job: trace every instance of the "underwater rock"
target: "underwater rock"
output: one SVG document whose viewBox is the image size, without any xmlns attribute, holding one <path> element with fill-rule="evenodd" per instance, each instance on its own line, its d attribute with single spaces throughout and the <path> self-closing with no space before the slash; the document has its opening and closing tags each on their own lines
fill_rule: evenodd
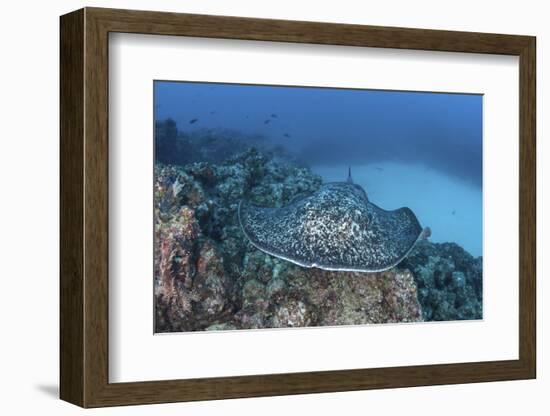
<svg viewBox="0 0 550 416">
<path fill-rule="evenodd" d="M 294 299 L 289 299 L 278 305 L 273 315 L 270 327 L 297 327 L 310 326 L 312 322 L 311 312 L 307 309 L 309 309 L 303 301 Z"/>
<path fill-rule="evenodd" d="M 266 293 L 265 286 L 260 282 L 254 279 L 246 282 L 243 287 L 242 291 L 243 305 L 244 308 L 248 308 L 250 310 L 261 311 L 267 308 L 266 299 Z"/>
<path fill-rule="evenodd" d="M 281 272 L 286 269 L 284 261 L 271 256 L 265 256 L 260 250 L 254 250 L 246 253 L 243 259 L 243 266 L 242 277 L 246 280 L 255 278 L 265 284 L 278 277 Z"/>
<path fill-rule="evenodd" d="M 217 179 L 216 176 L 216 171 L 214 167 L 210 164 L 206 162 L 197 162 L 188 166 L 187 170 L 188 174 L 192 176 L 196 179 L 204 186 L 211 186 L 215 184 Z"/>
<path fill-rule="evenodd" d="M 433 243 L 424 240 L 418 244 L 404 261 L 400 263 L 399 267 L 411 269 L 418 287 L 418 297 L 421 304 L 425 320 L 432 321 L 482 319 L 482 257 L 475 258 L 455 243 Z"/>
<path fill-rule="evenodd" d="M 192 303 L 199 300 L 199 295 L 193 288 L 193 278 L 195 266 L 193 258 L 193 245 L 199 231 L 197 223 L 194 218 L 192 210 L 185 206 L 168 222 L 156 222 L 155 229 L 155 272 L 154 291 L 156 304 L 155 313 L 155 327 L 158 332 L 167 327 L 175 331 L 189 330 L 194 327 L 187 324 L 192 313 Z"/>
<path fill-rule="evenodd" d="M 421 307 L 417 299 L 416 286 L 413 278 L 410 272 L 393 270 L 377 273 L 335 272 L 312 269 L 305 272 L 304 279 L 296 286 L 294 282 L 290 283 L 290 293 L 296 292 L 300 294 L 316 312 L 311 324 L 323 326 L 406 322 L 422 321 Z"/>
<path fill-rule="evenodd" d="M 266 285 L 266 294 L 270 299 L 274 303 L 278 303 L 286 296 L 287 290 L 286 282 L 282 279 L 278 278 L 274 278 Z"/>
<path fill-rule="evenodd" d="M 200 294 L 200 301 L 195 306 L 194 310 L 202 319 L 210 320 L 219 316 L 231 301 L 232 297 L 232 280 L 229 274 L 225 271 L 221 254 L 216 245 L 211 240 L 207 240 L 200 249 L 196 262 L 196 274 L 193 281 L 195 290 Z"/>
</svg>

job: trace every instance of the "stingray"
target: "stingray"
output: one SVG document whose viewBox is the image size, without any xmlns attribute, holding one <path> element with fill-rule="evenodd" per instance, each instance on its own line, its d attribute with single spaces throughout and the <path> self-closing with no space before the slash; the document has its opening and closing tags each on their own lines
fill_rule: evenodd
<svg viewBox="0 0 550 416">
<path fill-rule="evenodd" d="M 407 207 L 387 211 L 370 202 L 363 188 L 352 181 L 350 168 L 347 182 L 333 182 L 324 184 L 315 192 L 295 197 L 289 204 L 280 208 L 260 207 L 246 200 L 240 202 L 238 212 L 239 223 L 245 235 L 255 247 L 266 253 L 291 262 L 303 267 L 337 271 L 378 272 L 392 268 L 405 258 L 419 240 L 429 237 L 430 232 L 429 228 L 423 229 L 412 210 Z"/>
</svg>

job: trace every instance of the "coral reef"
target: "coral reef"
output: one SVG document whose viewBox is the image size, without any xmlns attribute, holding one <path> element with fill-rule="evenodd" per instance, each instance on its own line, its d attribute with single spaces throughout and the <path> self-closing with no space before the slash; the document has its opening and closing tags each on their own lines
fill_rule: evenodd
<svg viewBox="0 0 550 416">
<path fill-rule="evenodd" d="M 316 191 L 321 186 L 321 179 L 307 168 L 297 165 L 276 150 L 249 148 L 244 151 L 219 147 L 217 153 L 197 162 L 174 164 L 155 163 L 155 332 L 162 332 L 280 327 L 343 325 L 451 319 L 470 319 L 481 314 L 481 260 L 473 258 L 454 244 L 441 245 L 424 242 L 397 268 L 381 273 L 361 273 L 335 272 L 303 268 L 263 253 L 252 246 L 241 231 L 236 214 L 239 202 L 245 197 L 258 204 L 276 207 L 285 205 L 299 194 Z M 194 146 L 193 154 L 204 153 L 199 146 Z M 164 129 L 173 134 L 168 125 Z"/>
<path fill-rule="evenodd" d="M 243 152 L 252 147 L 263 150 L 270 150 L 282 154 L 282 150 L 277 148 L 263 136 L 258 134 L 245 134 L 240 131 L 220 128 L 214 129 L 204 128 L 186 132 L 178 130 L 176 123 L 172 118 L 155 122 L 155 158 L 158 163 L 184 165 L 198 160 L 213 163 L 222 163 L 231 155 Z"/>
<path fill-rule="evenodd" d="M 242 234 L 236 216 L 238 204 L 245 195 L 261 202 L 269 194 L 269 203 L 282 205 L 297 194 L 317 189 L 321 182 L 320 178 L 310 174 L 305 168 L 278 163 L 274 153 L 263 154 L 252 148 L 246 152 L 230 157 L 223 163 L 196 162 L 182 166 L 156 164 L 155 169 L 155 317 L 156 332 L 210 329 L 232 323 L 237 315 L 251 322 L 256 318 L 237 314 L 250 298 L 242 295 L 253 292 L 254 286 L 242 278 L 243 261 L 247 249 L 253 251 Z"/>
<path fill-rule="evenodd" d="M 424 241 L 418 244 L 404 261 L 398 266 L 408 268 L 413 273 L 418 289 L 418 297 L 422 306 L 424 321 L 434 321 L 482 319 L 482 257 L 475 258 L 455 243 L 432 243 Z"/>
<path fill-rule="evenodd" d="M 370 274 L 337 272 L 303 268 L 265 254 L 250 247 L 244 258 L 244 268 L 241 276 L 245 281 L 242 294 L 243 306 L 236 318 L 241 328 L 315 326 L 351 325 L 356 324 L 398 322 L 409 322 L 422 320 L 421 309 L 417 299 L 415 283 L 411 274 L 407 271 L 392 270 L 386 272 Z"/>
</svg>

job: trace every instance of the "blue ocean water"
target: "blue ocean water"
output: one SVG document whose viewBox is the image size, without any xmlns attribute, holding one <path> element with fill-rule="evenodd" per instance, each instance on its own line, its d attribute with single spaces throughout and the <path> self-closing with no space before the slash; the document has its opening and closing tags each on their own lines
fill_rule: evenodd
<svg viewBox="0 0 550 416">
<path fill-rule="evenodd" d="M 455 242 L 475 256 L 482 255 L 482 95 L 324 88 L 155 81 L 154 85 L 155 121 L 173 119 L 180 135 L 207 132 L 211 135 L 253 137 L 267 147 L 276 147 L 293 156 L 327 181 L 345 180 L 350 166 L 354 181 L 363 186 L 372 202 L 385 209 L 395 209 L 406 205 L 415 212 L 422 226 L 429 226 L 432 231 L 431 242 Z"/>
</svg>

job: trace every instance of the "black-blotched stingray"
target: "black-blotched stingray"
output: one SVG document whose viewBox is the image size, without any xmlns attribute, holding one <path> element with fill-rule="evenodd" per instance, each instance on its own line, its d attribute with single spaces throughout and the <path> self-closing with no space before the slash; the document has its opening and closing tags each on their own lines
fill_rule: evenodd
<svg viewBox="0 0 550 416">
<path fill-rule="evenodd" d="M 407 207 L 387 211 L 370 202 L 364 189 L 352 181 L 350 169 L 347 182 L 335 182 L 323 184 L 317 192 L 297 197 L 284 207 L 278 208 L 259 207 L 245 200 L 241 201 L 238 211 L 239 222 L 244 233 L 254 246 L 271 255 L 305 267 L 314 267 L 327 270 L 369 272 L 377 272 L 389 269 L 395 266 L 409 254 L 416 242 L 431 235 L 429 228 L 422 229 L 414 213 Z"/>
</svg>

